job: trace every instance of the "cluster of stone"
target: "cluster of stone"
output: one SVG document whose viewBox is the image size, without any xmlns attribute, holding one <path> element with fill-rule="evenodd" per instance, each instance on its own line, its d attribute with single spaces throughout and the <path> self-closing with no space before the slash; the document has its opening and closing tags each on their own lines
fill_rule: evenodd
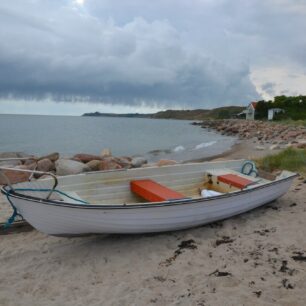
<svg viewBox="0 0 306 306">
<path fill-rule="evenodd" d="M 208 129 L 212 129 L 224 135 L 236 136 L 240 139 L 253 139 L 260 144 L 272 144 L 275 148 L 278 146 L 290 146 L 300 148 L 306 148 L 306 128 L 303 126 L 279 124 L 272 122 L 265 121 L 249 120 L 230 119 L 226 120 L 205 120 L 202 122 L 192 124 L 200 125 L 204 128 Z"/>
<path fill-rule="evenodd" d="M 10 168 L 30 170 L 36 170 L 42 172 L 50 172 L 59 176 L 70 175 L 93 171 L 101 171 L 136 168 L 142 167 L 171 165 L 177 163 L 172 160 L 161 160 L 155 164 L 149 164 L 145 158 L 140 156 L 130 157 L 126 156 L 114 157 L 109 149 L 103 149 L 100 155 L 85 154 L 83 153 L 77 154 L 69 158 L 62 158 L 59 153 L 56 152 L 40 157 L 17 152 L 0 153 L 0 159 L 8 159 L 4 161 L 0 161 L 0 168 Z M 0 175 L 0 186 L 7 183 L 6 177 L 12 184 L 26 181 L 30 179 L 32 173 L 12 170 L 0 170 L 5 176 Z M 33 179 L 38 179 L 45 176 L 36 173 Z"/>
</svg>

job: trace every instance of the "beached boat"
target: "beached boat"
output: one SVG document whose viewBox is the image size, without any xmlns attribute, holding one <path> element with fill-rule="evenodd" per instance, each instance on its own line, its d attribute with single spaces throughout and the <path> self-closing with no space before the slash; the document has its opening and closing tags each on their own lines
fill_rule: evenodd
<svg viewBox="0 0 306 306">
<path fill-rule="evenodd" d="M 61 177 L 54 177 L 11 185 L 4 186 L 1 190 L 13 207 L 36 229 L 49 235 L 75 235 L 93 233 L 140 233 L 170 231 L 194 227 L 230 217 L 250 210 L 272 201 L 278 198 L 287 192 L 296 174 L 285 170 L 278 177 L 257 176 L 253 164 L 245 160 L 237 160 L 172 165 L 172 166 L 140 168 L 124 170 L 85 173 Z"/>
</svg>

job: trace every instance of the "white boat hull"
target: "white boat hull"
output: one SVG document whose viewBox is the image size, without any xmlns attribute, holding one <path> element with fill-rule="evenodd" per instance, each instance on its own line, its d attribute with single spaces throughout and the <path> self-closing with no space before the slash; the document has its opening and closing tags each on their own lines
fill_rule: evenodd
<svg viewBox="0 0 306 306">
<path fill-rule="evenodd" d="M 93 233 L 122 233 L 120 234 L 172 231 L 193 227 L 228 218 L 235 215 L 243 213 L 270 202 L 278 198 L 287 192 L 292 182 L 294 176 L 276 181 L 254 188 L 211 198 L 203 199 L 197 199 L 184 202 L 121 206 L 121 207 L 102 205 L 84 205 L 78 204 L 70 205 L 46 203 L 25 198 L 19 197 L 12 197 L 11 199 L 18 210 L 27 221 L 38 230 L 47 234 L 54 235 L 77 235 Z"/>
</svg>

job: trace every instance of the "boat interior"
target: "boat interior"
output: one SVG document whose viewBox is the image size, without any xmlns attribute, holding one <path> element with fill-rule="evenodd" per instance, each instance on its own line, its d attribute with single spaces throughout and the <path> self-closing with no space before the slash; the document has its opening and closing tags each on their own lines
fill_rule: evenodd
<svg viewBox="0 0 306 306">
<path fill-rule="evenodd" d="M 242 169 L 246 161 L 244 160 L 228 161 L 184 164 L 160 167 L 134 168 L 136 169 L 84 173 L 82 174 L 62 177 L 57 178 L 59 183 L 56 189 L 62 193 L 53 192 L 50 199 L 70 203 L 78 204 L 83 203 L 105 205 L 116 205 L 121 204 L 126 205 L 134 203 L 146 203 L 179 200 L 188 198 L 192 199 L 209 196 L 209 193 L 203 194 L 202 190 L 208 190 L 216 192 L 212 195 L 236 192 L 248 188 L 253 188 L 259 185 L 265 184 L 280 178 L 266 173 L 256 176 L 243 174 Z M 18 192 L 45 199 L 48 192 L 44 191 L 38 191 L 47 188 L 52 188 L 53 179 L 42 179 L 31 182 L 21 183 L 13 186 L 18 190 L 31 188 L 31 190 Z"/>
</svg>

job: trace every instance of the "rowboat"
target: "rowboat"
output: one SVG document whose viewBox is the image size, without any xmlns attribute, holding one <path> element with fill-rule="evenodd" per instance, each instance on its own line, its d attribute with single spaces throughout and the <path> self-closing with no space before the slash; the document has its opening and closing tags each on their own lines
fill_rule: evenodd
<svg viewBox="0 0 306 306">
<path fill-rule="evenodd" d="M 179 230 L 202 225 L 243 213 L 270 202 L 284 195 L 288 190 L 297 174 L 287 171 L 283 171 L 277 176 L 258 175 L 252 162 L 244 160 L 224 161 L 182 164 L 160 167 L 152 167 L 123 170 L 91 172 L 61 177 L 56 177 L 51 174 L 46 178 L 12 185 L 8 184 L 2 187 L 1 191 L 15 210 L 19 214 L 36 229 L 46 234 L 58 236 L 66 236 L 96 233 L 122 233 L 120 234 L 158 232 Z"/>
</svg>

